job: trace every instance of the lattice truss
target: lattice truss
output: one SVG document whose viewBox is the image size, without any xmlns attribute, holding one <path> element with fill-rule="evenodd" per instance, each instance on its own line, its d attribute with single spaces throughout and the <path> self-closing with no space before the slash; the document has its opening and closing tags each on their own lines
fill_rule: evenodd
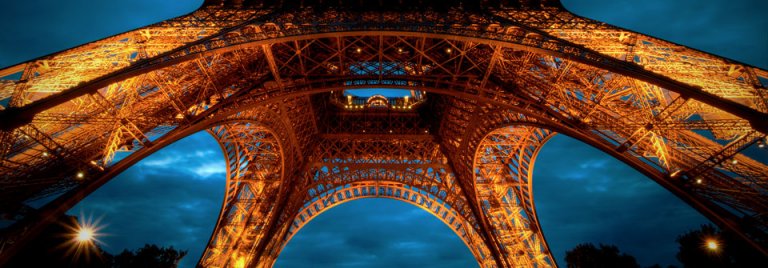
<svg viewBox="0 0 768 268">
<path fill-rule="evenodd" d="M 539 147 L 554 132 L 567 134 L 602 150 L 641 171 L 723 227 L 735 232 L 766 253 L 768 198 L 766 165 L 740 153 L 764 141 L 768 127 L 766 97 L 767 71 L 571 14 L 556 6 L 499 9 L 366 11 L 336 8 L 286 10 L 208 4 L 193 13 L 0 70 L 0 117 L 0 209 L 18 222 L 3 233 L 0 264 L 51 220 L 126 168 L 163 147 L 197 131 L 208 130 L 221 142 L 229 166 L 226 201 L 201 265 L 270 265 L 287 241 L 314 216 L 339 203 L 363 197 L 385 197 L 406 201 L 430 211 L 454 229 L 484 267 L 554 266 L 537 221 L 530 189 L 530 171 Z M 344 90 L 375 87 L 400 88 L 425 93 L 425 103 L 406 109 L 371 112 L 334 104 L 334 97 Z M 39 209 L 30 209 L 25 202 L 56 195 L 51 202 Z"/>
</svg>

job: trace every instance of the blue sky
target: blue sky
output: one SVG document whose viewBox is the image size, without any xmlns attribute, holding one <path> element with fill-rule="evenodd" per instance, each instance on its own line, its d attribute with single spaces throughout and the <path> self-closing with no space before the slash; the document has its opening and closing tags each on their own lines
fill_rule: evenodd
<svg viewBox="0 0 768 268">
<path fill-rule="evenodd" d="M 675 197 L 627 166 L 588 146 L 564 136 L 558 136 L 545 145 L 538 159 L 534 173 L 534 194 L 543 229 L 557 260 L 563 265 L 564 251 L 582 242 L 610 243 L 637 257 L 642 266 L 675 264 L 675 236 L 708 221 Z M 182 266 L 192 267 L 207 242 L 219 211 L 224 189 L 224 162 L 219 148 L 207 133 L 197 133 L 164 149 L 137 164 L 94 193 L 70 212 L 75 215 L 82 213 L 99 217 L 106 223 L 105 249 L 113 253 L 151 243 L 189 250 L 191 254 L 182 261 Z M 278 260 L 277 267 L 475 267 L 473 257 L 457 237 L 438 220 L 420 209 L 404 203 L 390 200 L 369 199 L 346 203 L 321 215 L 303 229 L 286 248 Z M 768 8 L 768 1 L 720 0 L 637 1 L 621 0 L 565 0 L 564 6 L 576 13 L 768 69 L 768 17 L 763 14 Z M 153 1 L 149 0 L 86 1 L 27 0 L 4 3 L 0 15 L 6 27 L 0 38 L 0 66 L 6 66 L 192 11 L 200 4 L 200 0 Z"/>
</svg>

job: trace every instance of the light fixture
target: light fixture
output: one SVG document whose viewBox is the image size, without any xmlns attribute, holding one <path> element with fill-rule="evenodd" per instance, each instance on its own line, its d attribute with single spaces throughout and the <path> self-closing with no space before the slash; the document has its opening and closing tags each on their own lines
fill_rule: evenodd
<svg viewBox="0 0 768 268">
<path fill-rule="evenodd" d="M 67 253 L 65 254 L 71 255 L 76 259 L 83 256 L 88 258 L 90 254 L 99 254 L 99 251 L 96 245 L 102 243 L 98 238 L 103 235 L 100 231 L 106 226 L 100 225 L 100 219 L 94 219 L 91 217 L 86 217 L 81 213 L 79 220 L 72 218 L 72 222 L 65 224 L 66 228 L 70 231 L 65 235 L 69 238 L 65 245 L 67 245 Z"/>
<path fill-rule="evenodd" d="M 701 178 L 697 178 L 696 181 L 697 184 L 702 184 L 703 180 Z"/>
<path fill-rule="evenodd" d="M 79 230 L 77 232 L 75 238 L 78 242 L 83 243 L 92 241 L 94 238 L 94 230 L 91 228 L 87 226 L 81 226 Z"/>
<path fill-rule="evenodd" d="M 445 52 L 446 50 L 446 53 L 451 54 L 452 53 L 452 49 L 450 48 L 446 48 Z"/>
<path fill-rule="evenodd" d="M 50 155 L 46 152 L 43 152 L 42 155 L 43 157 L 47 157 Z"/>
<path fill-rule="evenodd" d="M 734 157 L 731 161 L 731 163 L 735 165 L 736 164 L 738 164 L 738 160 L 735 158 Z"/>
<path fill-rule="evenodd" d="M 363 50 L 359 47 L 357 48 L 356 49 L 356 53 L 361 53 L 362 51 Z"/>
<path fill-rule="evenodd" d="M 707 238 L 705 241 L 704 245 L 706 248 L 707 249 L 711 251 L 718 251 L 720 248 L 720 242 L 715 238 Z"/>
<path fill-rule="evenodd" d="M 80 179 L 84 178 L 84 174 L 85 176 L 84 172 L 81 171 L 77 173 L 76 176 L 79 180 Z"/>
</svg>

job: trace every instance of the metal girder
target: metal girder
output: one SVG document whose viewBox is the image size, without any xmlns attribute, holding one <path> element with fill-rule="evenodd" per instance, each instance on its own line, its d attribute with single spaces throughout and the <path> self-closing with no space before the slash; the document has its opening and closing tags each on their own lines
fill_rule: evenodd
<svg viewBox="0 0 768 268">
<path fill-rule="evenodd" d="M 420 198 L 452 205 L 450 213 L 473 227 L 459 231 L 482 266 L 554 265 L 538 226 L 530 190 L 530 169 L 539 146 L 553 130 L 574 136 L 635 167 L 724 227 L 733 230 L 765 253 L 768 239 L 766 165 L 739 153 L 766 138 L 765 70 L 569 14 L 552 1 L 524 1 L 492 12 L 481 8 L 426 10 L 397 9 L 380 11 L 328 7 L 328 13 L 304 8 L 274 10 L 258 8 L 259 1 L 227 1 L 209 4 L 194 13 L 0 70 L 2 74 L 22 73 L 22 80 L 2 83 L 2 96 L 11 95 L 11 104 L 0 112 L 2 138 L 0 170 L 1 195 L 15 205 L 40 195 L 65 193 L 3 234 L 1 265 L 15 249 L 6 246 L 32 237 L 43 225 L 133 163 L 188 134 L 212 127 L 230 161 L 228 191 L 220 219 L 202 264 L 236 264 L 271 265 L 307 211 L 312 196 L 325 193 L 321 202 L 352 200 L 347 194 L 385 180 L 388 186 L 359 196 L 388 196 L 406 200 L 403 193 L 430 183 L 449 194 L 443 197 L 421 188 Z M 345 104 L 345 89 L 396 88 L 420 93 L 419 99 L 392 99 L 377 108 L 357 99 Z M 272 169 L 255 166 L 262 160 L 268 162 L 274 154 L 283 162 L 278 183 L 267 174 Z M 83 162 L 89 178 L 81 181 L 73 180 L 73 170 L 60 169 L 62 162 Z M 410 176 L 406 182 L 399 175 L 432 168 L 442 172 Z M 131 153 L 125 159 L 112 163 L 111 156 L 120 149 Z M 355 181 L 352 189 L 339 188 L 342 181 Z M 519 9 L 522 2 L 543 6 Z M 334 172 L 330 169 L 350 169 L 356 172 Z M 526 127 L 506 128 L 517 123 Z M 714 138 L 729 142 L 722 146 Z"/>
</svg>

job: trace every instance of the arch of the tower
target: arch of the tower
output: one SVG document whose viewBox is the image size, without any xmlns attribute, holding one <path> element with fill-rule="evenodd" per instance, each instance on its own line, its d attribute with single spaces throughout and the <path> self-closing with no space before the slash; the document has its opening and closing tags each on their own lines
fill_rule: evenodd
<svg viewBox="0 0 768 268">
<path fill-rule="evenodd" d="M 261 237 L 288 237 L 291 215 L 272 211 L 298 211 L 305 203 L 290 203 L 287 196 L 303 190 L 300 178 L 310 178 L 308 166 L 323 155 L 309 156 L 305 153 L 329 140 L 322 136 L 313 100 L 331 101 L 328 92 L 350 89 L 384 87 L 424 91 L 431 100 L 420 114 L 433 121 L 425 136 L 439 137 L 440 154 L 453 166 L 468 204 L 457 212 L 476 216 L 479 233 L 492 254 L 503 254 L 494 261 L 520 263 L 516 258 L 552 263 L 538 226 L 527 180 L 538 142 L 543 144 L 546 131 L 526 127 L 528 145 L 517 144 L 520 133 L 502 127 L 516 124 L 541 127 L 573 137 L 598 148 L 637 169 L 677 195 L 717 223 L 743 233 L 741 224 L 753 222 L 757 236 L 744 236 L 759 243 L 767 231 L 766 165 L 738 153 L 765 137 L 764 104 L 757 94 L 763 86 L 755 80 L 755 68 L 723 70 L 732 76 L 713 81 L 691 75 L 643 68 L 625 53 L 618 56 L 585 48 L 555 36 L 499 17 L 474 17 L 457 13 L 372 14 L 307 13 L 290 18 L 245 19 L 224 32 L 144 58 L 140 62 L 94 75 L 62 63 L 59 69 L 68 72 L 65 79 L 36 65 L 25 71 L 31 82 L 18 96 L 26 96 L 2 115 L 16 113 L 14 119 L 3 122 L 1 151 L 4 155 L 3 175 L 13 178 L 64 178 L 55 183 L 47 182 L 4 188 L 18 190 L 0 198 L 23 199 L 44 191 L 40 185 L 69 191 L 40 212 L 46 215 L 60 214 L 133 163 L 181 137 L 208 128 L 223 141 L 231 178 L 244 178 L 251 194 L 241 195 L 245 186 L 230 182 L 221 220 L 235 211 L 254 213 L 263 210 L 257 218 L 267 218 L 266 233 L 250 233 L 242 238 L 250 248 L 233 247 L 231 237 L 245 230 L 244 220 L 224 219 L 217 231 L 228 232 L 227 239 L 212 238 L 209 253 L 229 256 L 211 263 L 228 263 L 243 256 L 266 256 L 280 248 L 280 242 L 251 245 Z M 282 160 L 280 181 L 293 183 L 269 184 L 278 174 L 252 173 L 251 165 L 275 166 L 274 162 L 259 164 L 258 152 L 267 147 Z M 252 205 L 253 189 L 259 189 L 280 200 L 278 207 Z M 236 122 L 253 114 L 268 124 L 264 131 Z M 133 154 L 118 162 L 111 161 L 115 152 L 124 149 Z M 724 146 L 696 131 L 702 131 L 730 142 Z M 78 180 L 75 170 L 86 170 L 89 180 Z M 530 230 L 509 236 L 509 232 L 521 226 Z M 46 90 L 54 85 L 66 87 L 66 91 Z M 690 85 L 697 81 L 707 81 L 701 88 Z M 343 23 L 313 23 L 340 19 Z M 523 244 L 528 252 L 514 251 Z M 342 105 L 339 109 L 345 113 L 353 113 Z M 715 87 L 733 89 L 716 92 Z M 280 141 L 261 144 L 258 140 Z M 248 141 L 241 137 L 259 137 Z"/>
<path fill-rule="evenodd" d="M 372 168 L 361 170 L 356 170 L 335 174 L 334 177 L 342 177 L 343 183 L 332 183 L 317 185 L 309 191 L 305 203 L 296 214 L 293 220 L 289 222 L 290 226 L 280 250 L 307 224 L 316 217 L 326 211 L 343 203 L 365 198 L 384 198 L 402 201 L 423 209 L 443 222 L 463 241 L 482 268 L 495 266 L 493 258 L 473 224 L 476 220 L 469 220 L 454 208 L 452 202 L 462 199 L 454 194 L 451 190 L 438 188 L 439 182 L 430 182 L 436 186 L 426 189 L 422 186 L 415 186 L 409 183 L 421 183 L 436 179 L 426 172 L 435 173 L 425 170 L 413 170 L 424 174 L 417 174 L 407 171 L 382 168 Z M 280 252 L 276 250 L 271 260 L 274 261 Z"/>
<path fill-rule="evenodd" d="M 540 128 L 520 125 L 501 128 L 488 133 L 477 146 L 472 166 L 473 182 L 477 200 L 495 231 L 504 254 L 515 263 L 530 267 L 543 267 L 554 265 L 554 260 L 551 255 L 536 215 L 533 196 L 532 183 L 532 174 L 534 162 L 541 147 L 552 135 L 551 131 Z"/>
<path fill-rule="evenodd" d="M 319 143 L 308 158 L 305 169 L 295 179 L 283 178 L 278 182 L 283 186 L 290 185 L 290 200 L 281 211 L 273 207 L 260 210 L 252 206 L 270 200 L 266 205 L 274 207 L 277 197 L 277 180 L 267 180 L 267 175 L 279 171 L 274 168 L 264 168 L 261 162 L 275 161 L 270 150 L 265 153 L 258 148 L 272 144 L 263 141 L 268 134 L 257 124 L 235 121 L 215 127 L 211 131 L 223 146 L 229 166 L 226 197 L 217 228 L 199 265 L 219 267 L 236 265 L 268 267 L 276 260 L 282 248 L 301 227 L 323 211 L 341 203 L 361 198 L 380 197 L 400 200 L 420 207 L 437 217 L 452 229 L 465 242 L 482 267 L 495 267 L 496 263 L 479 233 L 477 220 L 470 210 L 468 202 L 432 136 L 426 134 L 414 135 L 406 139 L 394 140 L 373 136 L 359 137 L 352 140 L 330 136 L 321 137 Z M 277 225 L 276 231 L 264 236 L 267 220 Z M 257 233 L 247 236 L 248 229 Z M 278 213 L 281 215 L 268 215 L 264 213 Z M 263 245 L 260 251 L 254 248 Z M 249 133 L 260 133 L 257 137 Z"/>
</svg>

